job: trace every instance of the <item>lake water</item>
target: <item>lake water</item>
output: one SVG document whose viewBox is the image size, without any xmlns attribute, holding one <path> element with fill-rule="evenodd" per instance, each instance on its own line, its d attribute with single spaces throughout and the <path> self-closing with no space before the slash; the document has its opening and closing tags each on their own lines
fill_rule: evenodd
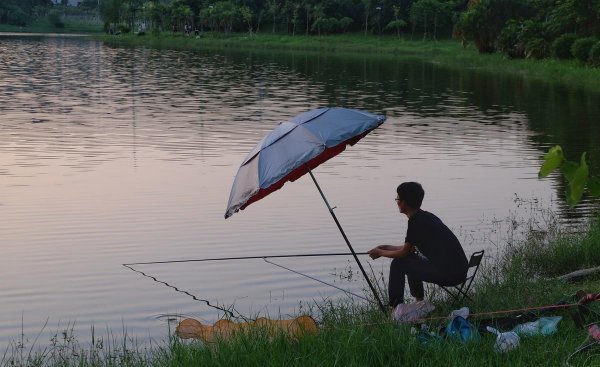
<svg viewBox="0 0 600 367">
<path fill-rule="evenodd" d="M 365 251 L 377 244 L 402 242 L 407 220 L 399 214 L 394 199 L 396 186 L 407 179 L 421 182 L 427 192 L 423 207 L 437 214 L 458 234 L 468 254 L 481 248 L 493 253 L 505 240 L 504 229 L 496 220 L 529 216 L 532 207 L 552 208 L 566 224 L 585 218 L 596 205 L 587 201 L 574 211 L 565 207 L 560 197 L 565 187 L 558 178 L 536 179 L 541 158 L 549 146 L 560 143 L 574 160 L 585 150 L 596 173 L 600 167 L 600 96 L 516 77 L 508 78 L 466 69 L 453 69 L 399 56 L 376 57 L 224 50 L 194 52 L 112 48 L 83 38 L 0 36 L 0 264 L 0 346 L 5 346 L 23 333 L 31 339 L 48 323 L 38 344 L 46 345 L 46 336 L 70 324 L 81 341 L 90 335 L 90 326 L 120 334 L 123 327 L 139 340 L 164 340 L 168 332 L 166 315 L 189 315 L 211 324 L 223 314 L 208 304 L 126 268 L 122 263 L 276 254 L 340 252 L 348 250 L 309 177 L 303 177 L 227 220 L 223 219 L 231 184 L 245 154 L 277 123 L 305 110 L 325 106 L 352 107 L 387 115 L 387 121 L 360 142 L 314 171 L 356 251 Z M 258 260 L 144 265 L 135 268 L 196 297 L 246 316 L 295 314 L 317 301 L 347 299 L 343 292 Z M 364 283 L 348 257 L 277 259 L 280 264 L 363 295 Z M 387 262 L 373 261 L 373 270 L 387 272 Z"/>
</svg>

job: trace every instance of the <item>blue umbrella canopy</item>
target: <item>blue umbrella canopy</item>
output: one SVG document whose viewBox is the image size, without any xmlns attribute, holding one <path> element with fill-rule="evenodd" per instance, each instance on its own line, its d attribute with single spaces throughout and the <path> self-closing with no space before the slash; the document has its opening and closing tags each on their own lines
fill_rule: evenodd
<svg viewBox="0 0 600 367">
<path fill-rule="evenodd" d="M 373 114 L 362 110 L 342 108 L 321 108 L 305 112 L 281 123 L 258 143 L 250 152 L 243 161 L 234 180 L 225 214 L 226 218 L 282 187 L 285 182 L 295 180 L 329 159 L 342 152 L 347 146 L 355 143 L 385 121 L 385 116 Z"/>
</svg>

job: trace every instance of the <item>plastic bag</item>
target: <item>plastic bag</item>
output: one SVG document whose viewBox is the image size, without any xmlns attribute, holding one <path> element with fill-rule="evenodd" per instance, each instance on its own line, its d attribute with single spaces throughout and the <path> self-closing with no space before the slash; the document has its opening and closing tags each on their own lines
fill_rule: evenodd
<svg viewBox="0 0 600 367">
<path fill-rule="evenodd" d="M 519 346 L 520 342 L 520 339 L 517 333 L 511 331 L 502 333 L 497 330 L 489 326 L 485 329 L 497 335 L 495 346 L 496 351 L 503 353 L 511 350 Z"/>
<path fill-rule="evenodd" d="M 435 309 L 434 305 L 427 301 L 420 301 L 415 303 L 407 304 L 398 304 L 394 310 L 393 317 L 395 321 L 406 323 L 409 323 L 417 321 L 423 318 Z"/>
<path fill-rule="evenodd" d="M 479 335 L 476 328 L 471 324 L 467 320 L 460 316 L 455 316 L 449 323 L 446 328 L 446 335 L 456 337 L 463 342 L 466 342 L 479 339 Z"/>
<path fill-rule="evenodd" d="M 553 317 L 542 317 L 535 321 L 517 325 L 512 331 L 520 335 L 524 336 L 545 335 L 549 335 L 554 334 L 557 330 L 557 323 L 563 318 L 560 316 Z"/>
</svg>

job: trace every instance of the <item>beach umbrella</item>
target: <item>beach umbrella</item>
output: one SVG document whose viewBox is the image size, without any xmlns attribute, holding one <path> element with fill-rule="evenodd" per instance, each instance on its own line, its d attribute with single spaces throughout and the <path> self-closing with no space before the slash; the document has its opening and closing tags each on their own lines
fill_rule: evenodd
<svg viewBox="0 0 600 367">
<path fill-rule="evenodd" d="M 320 108 L 305 112 L 281 123 L 262 139 L 249 153 L 243 161 L 235 177 L 230 194 L 225 216 L 227 218 L 282 187 L 286 182 L 295 180 L 308 173 L 311 177 L 368 284 L 382 309 L 384 307 L 356 254 L 311 170 L 345 150 L 346 146 L 353 145 L 385 121 L 385 117 L 360 110 L 343 108 Z"/>
</svg>

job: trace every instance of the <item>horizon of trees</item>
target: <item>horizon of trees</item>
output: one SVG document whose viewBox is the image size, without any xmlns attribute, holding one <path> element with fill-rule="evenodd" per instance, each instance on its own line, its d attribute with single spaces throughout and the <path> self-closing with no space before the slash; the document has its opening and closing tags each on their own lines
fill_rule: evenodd
<svg viewBox="0 0 600 367">
<path fill-rule="evenodd" d="M 81 0 L 79 7 L 82 11 L 97 11 L 105 24 L 105 30 L 126 33 L 132 31 L 179 32 L 195 30 L 225 33 L 246 32 L 251 35 L 260 32 L 312 35 L 344 33 L 415 35 L 425 40 L 451 37 L 461 38 L 464 47 L 471 41 L 481 53 L 501 52 L 512 58 L 543 58 L 551 56 L 559 58 L 575 58 L 595 66 L 600 66 L 600 0 Z M 53 6 L 51 0 L 0 0 L 0 23 L 23 25 Z"/>
</svg>

